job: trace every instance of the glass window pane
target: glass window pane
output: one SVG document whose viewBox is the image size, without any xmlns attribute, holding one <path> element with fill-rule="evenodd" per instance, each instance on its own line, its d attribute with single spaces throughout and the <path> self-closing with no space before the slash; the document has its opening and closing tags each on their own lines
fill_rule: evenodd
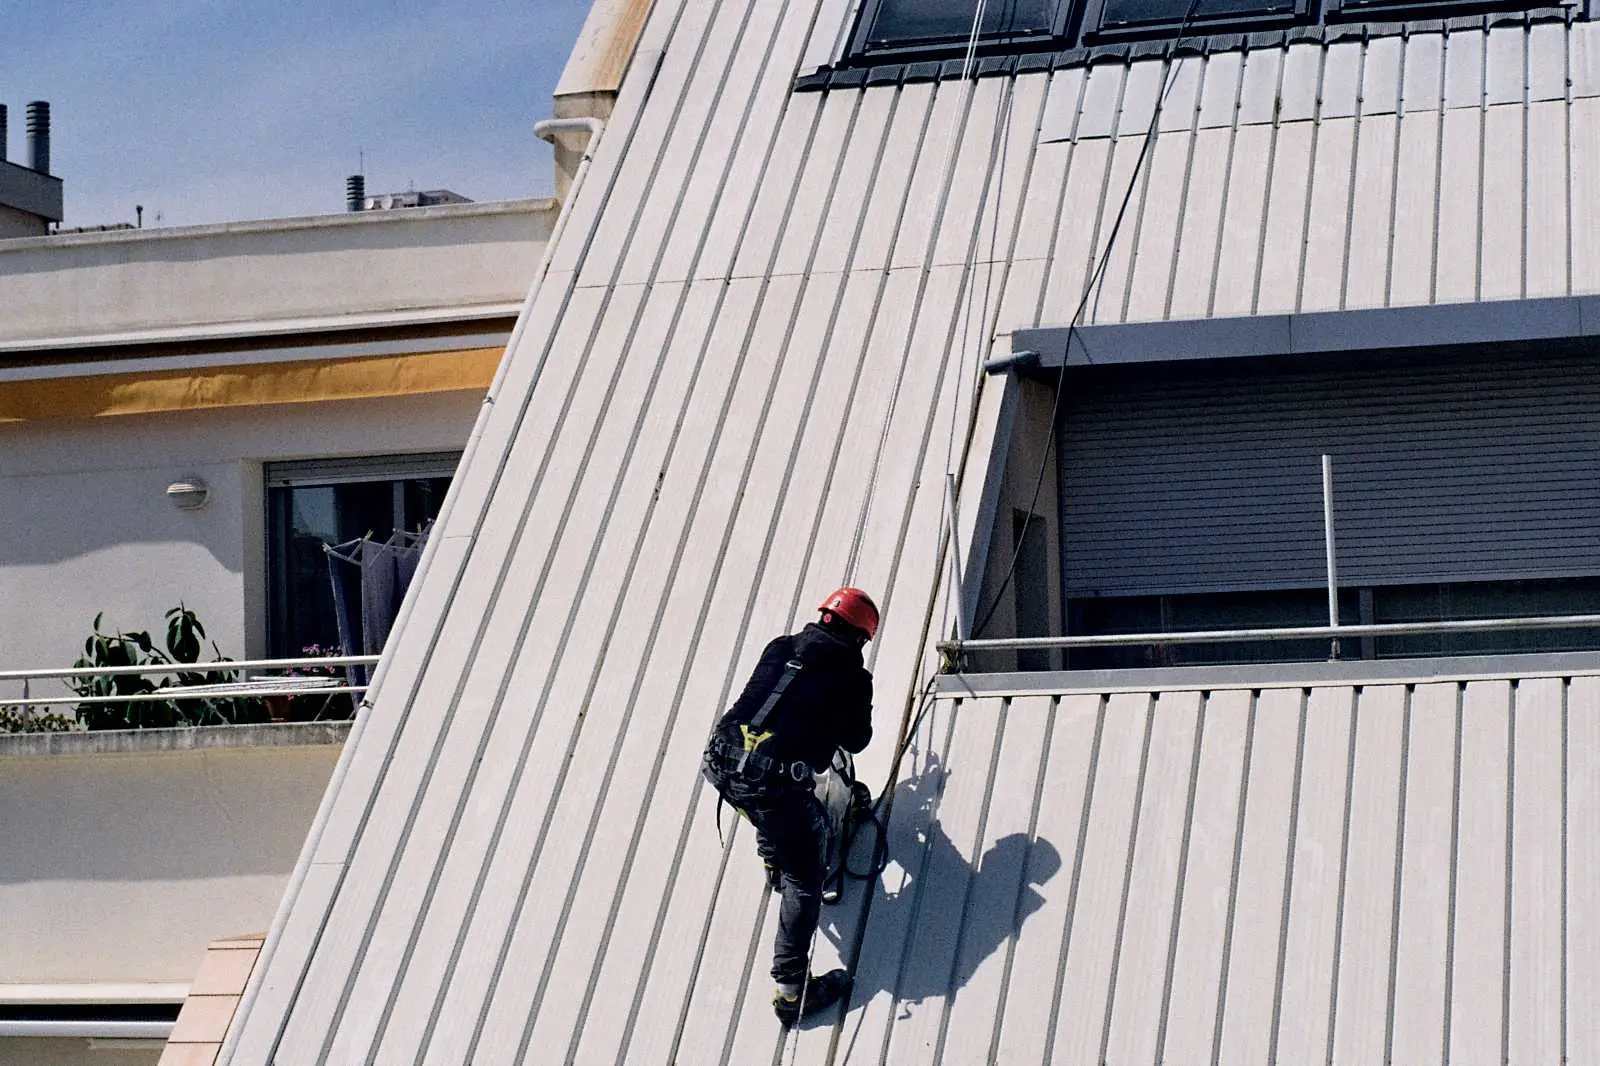
<svg viewBox="0 0 1600 1066">
<path fill-rule="evenodd" d="M 869 46 L 878 47 L 963 40 L 970 36 L 978 0 L 881 0 L 869 34 Z M 1057 4 L 1052 0 L 992 0 L 984 8 L 982 36 L 988 38 L 1000 36 L 1045 35 L 1052 32 L 1052 18 Z"/>
<path fill-rule="evenodd" d="M 1106 0 L 1101 21 L 1102 28 L 1151 24 L 1181 25 L 1188 15 L 1192 0 Z M 1199 0 L 1190 22 L 1197 22 L 1245 16 L 1284 15 L 1295 13 L 1295 4 L 1289 0 Z"/>
<path fill-rule="evenodd" d="M 403 528 L 413 533 L 436 518 L 452 478 L 433 477 L 397 480 L 380 480 L 323 485 L 296 485 L 270 490 L 269 513 L 274 515 L 269 553 L 273 570 L 272 651 L 275 656 L 299 656 L 310 646 L 337 647 L 339 640 L 324 545 L 344 543 L 365 536 L 381 541 L 395 533 L 397 496 L 401 502 Z M 351 622 L 360 627 L 359 609 Z"/>
</svg>

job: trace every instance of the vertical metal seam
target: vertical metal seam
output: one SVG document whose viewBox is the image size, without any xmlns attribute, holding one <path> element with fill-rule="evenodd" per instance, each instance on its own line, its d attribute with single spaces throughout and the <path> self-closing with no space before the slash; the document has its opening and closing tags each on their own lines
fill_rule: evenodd
<svg viewBox="0 0 1600 1066">
<path fill-rule="evenodd" d="M 1211 1066 L 1219 1066 L 1228 994 L 1244 837 L 1260 694 L 1260 689 L 1253 689 L 1250 694 L 1244 750 L 1241 764 L 1233 854 L 1223 940 L 1223 951 L 1219 972 L 1218 989 L 1212 1036 Z"/>
<path fill-rule="evenodd" d="M 945 976 L 945 987 L 949 989 L 940 1006 L 940 1020 L 935 1041 L 932 1063 L 942 1063 L 951 1015 L 961 991 L 956 979 L 967 934 L 973 915 L 973 883 L 982 860 L 982 847 L 987 831 L 1006 728 L 1013 697 L 1002 697 L 985 779 L 985 787 L 971 849 L 972 862 L 967 871 L 959 922 L 955 934 L 949 969 Z"/>
<path fill-rule="evenodd" d="M 1227 129 L 1227 157 L 1222 160 L 1222 205 L 1216 216 L 1216 245 L 1211 252 L 1211 279 L 1206 288 L 1205 317 L 1209 320 L 1216 312 L 1216 284 L 1222 271 L 1222 237 L 1227 231 L 1227 203 L 1234 187 L 1234 151 L 1238 145 L 1238 113 L 1245 97 L 1245 66 L 1251 61 L 1247 53 L 1238 66 L 1238 80 L 1234 84 L 1234 113 Z M 1261 263 L 1257 254 L 1256 275 L 1261 275 Z M 1206 66 L 1211 67 L 1211 60 L 1206 58 Z M 1171 316 L 1171 307 L 1168 307 L 1168 320 Z M 1282 61 L 1278 66 L 1282 70 Z"/>
<path fill-rule="evenodd" d="M 1324 121 L 1322 115 L 1328 57 L 1328 47 L 1322 44 L 1319 48 L 1319 62 L 1316 97 L 1312 122 L 1311 140 L 1306 168 L 1306 177 L 1299 246 L 1296 269 L 1296 282 L 1293 309 L 1297 313 L 1302 310 L 1307 260 L 1311 236 L 1310 225 L 1317 182 L 1316 177 L 1318 154 Z"/>
<path fill-rule="evenodd" d="M 987 1062 L 997 1062 L 1014 965 L 1016 947 L 1021 930 L 1021 904 L 1029 884 L 1027 873 L 1037 839 L 1039 816 L 1043 804 L 1045 783 L 1053 752 L 1055 728 L 1061 697 L 1057 694 L 1049 696 L 1049 706 L 1036 774 L 1034 792 L 1026 834 L 1028 843 L 1022 862 L 1022 872 L 1013 904 L 1011 928 L 1005 942 L 1005 952 Z"/>
<path fill-rule="evenodd" d="M 1079 302 L 1084 311 L 1088 311 L 1092 305 L 1097 312 L 1100 293 L 1105 285 L 1103 272 L 1098 279 L 1095 273 L 1096 263 L 1100 256 L 1099 241 L 1102 225 L 1105 220 L 1106 205 L 1117 155 L 1117 149 L 1122 139 L 1118 125 L 1129 74 L 1129 67 L 1124 64 L 1117 94 L 1116 115 L 1108 141 L 1107 155 L 1102 176 L 1100 195 L 1096 199 L 1095 219 L 1085 254 L 1084 289 Z M 1089 293 L 1092 285 L 1094 294 L 1085 301 L 1082 297 Z M 1087 315 L 1086 320 L 1093 321 L 1093 315 Z"/>
<path fill-rule="evenodd" d="M 1458 907 L 1461 819 L 1462 748 L 1464 728 L 1464 697 L 1465 683 L 1455 683 L 1455 734 L 1453 758 L 1453 776 L 1450 856 L 1448 867 L 1448 896 L 1446 924 L 1446 951 L 1444 967 L 1443 1024 L 1441 1054 L 1444 1061 L 1449 1062 L 1454 1009 L 1454 966 Z"/>
<path fill-rule="evenodd" d="M 1299 714 L 1299 734 L 1297 739 L 1286 846 L 1278 947 L 1269 1043 L 1269 1063 L 1278 1063 L 1278 1050 L 1281 1032 L 1283 989 L 1287 964 L 1288 936 L 1293 898 L 1296 847 L 1298 842 L 1299 822 L 1302 806 L 1301 797 L 1309 714 L 1310 689 L 1302 689 Z"/>
<path fill-rule="evenodd" d="M 843 415 L 836 430 L 812 523 L 811 532 L 796 570 L 798 575 L 787 612 L 791 617 L 798 612 L 815 549 L 827 509 L 827 500 L 832 488 L 863 373 L 869 359 L 885 292 L 892 271 L 879 270 L 871 307 L 866 316 L 849 386 L 840 404 Z M 853 267 L 886 152 L 888 130 L 898 109 L 902 89 L 895 87 L 883 130 L 878 136 L 873 162 L 865 179 L 867 189 L 851 235 L 850 248 L 824 343 L 832 339 L 838 326 L 838 316 L 856 272 Z M 907 326 L 908 337 L 914 327 L 915 315 Z M 796 439 L 796 451 L 800 446 L 803 434 Z M 827 230 L 825 217 L 819 232 Z M 902 212 L 905 197 L 902 193 Z"/>
<path fill-rule="evenodd" d="M 1116 1001 L 1116 992 L 1133 878 L 1133 871 L 1138 842 L 1148 776 L 1149 759 L 1155 725 L 1157 697 L 1152 693 L 1147 700 L 1144 732 L 1127 850 L 1123 870 L 1121 897 L 1109 974 L 1107 978 L 1107 996 L 1101 1027 L 1099 1046 L 1099 1062 L 1106 1062 Z"/>
<path fill-rule="evenodd" d="M 1433 167 L 1434 198 L 1430 242 L 1430 272 L 1428 298 L 1429 304 L 1437 302 L 1440 246 L 1440 224 L 1442 212 L 1444 173 L 1443 156 L 1445 129 L 1448 60 L 1451 34 L 1441 34 L 1441 51 L 1438 81 L 1438 122 Z"/>
<path fill-rule="evenodd" d="M 1392 887 L 1391 922 L 1384 1050 L 1384 1062 L 1393 1062 L 1398 992 L 1399 939 L 1402 910 L 1409 786 L 1410 742 L 1415 685 L 1409 684 L 1404 687 L 1402 706 L 1402 730 L 1398 786 L 1394 872 Z"/>
<path fill-rule="evenodd" d="M 1488 31 L 1486 27 L 1481 33 L 1483 40 L 1479 58 L 1480 66 L 1478 112 L 1477 195 L 1478 205 L 1475 241 L 1475 267 L 1474 300 L 1481 301 L 1483 297 L 1484 248 L 1485 213 L 1486 209 L 1485 185 L 1487 161 L 1488 60 L 1490 51 Z"/>
<path fill-rule="evenodd" d="M 629 1048 L 665 922 L 667 911 L 681 866 L 698 801 L 699 788 L 697 784 L 684 815 L 666 887 L 659 906 L 619 1049 L 619 1062 Z M 740 486 L 747 485 L 787 358 L 786 345 L 774 361 L 772 373 L 740 475 Z M 673 1055 L 686 1023 L 714 915 L 715 891 L 705 916 L 673 1040 Z M 704 624 L 704 606 L 710 603 L 720 580 L 721 570 L 736 523 L 730 518 L 724 526 L 715 567 L 704 594 L 691 651 L 697 655 Z M 763 276 L 745 336 L 746 347 L 754 335 L 767 300 L 771 280 L 770 271 Z M 812 118 L 802 156 L 809 156 L 823 114 L 820 105 Z M 785 226 L 800 188 L 798 168 L 782 212 Z M 742 247 L 757 200 L 752 197 L 740 230 L 739 241 Z M 791 332 L 805 288 L 801 285 L 789 313 Z M 688 678 L 685 673 L 674 696 L 675 704 L 681 701 Z M 776 239 L 768 256 L 769 267 L 775 259 L 782 241 Z"/>
<path fill-rule="evenodd" d="M 1522 82 L 1520 196 L 1520 247 L 1519 296 L 1524 299 L 1528 298 L 1530 199 L 1531 191 L 1530 157 L 1531 97 L 1529 82 L 1530 73 L 1529 69 L 1531 46 L 1530 28 L 1525 22 L 1522 28 Z"/>
<path fill-rule="evenodd" d="M 1573 678 L 1561 678 L 1560 713 L 1561 780 L 1560 803 L 1561 808 L 1559 910 L 1560 923 L 1559 980 L 1559 1043 L 1561 1064 L 1569 1062 L 1569 1040 L 1570 1006 L 1569 997 L 1570 935 L 1568 909 L 1569 905 L 1570 847 L 1570 693 Z"/>
<path fill-rule="evenodd" d="M 1517 934 L 1514 922 L 1515 854 L 1516 745 L 1517 698 L 1519 691 L 1517 678 L 1509 682 L 1507 698 L 1507 760 L 1506 817 L 1503 920 L 1505 931 L 1503 950 L 1503 975 L 1501 993 L 1501 1062 L 1510 1064 L 1510 1045 L 1513 957 L 1513 941 Z"/>
<path fill-rule="evenodd" d="M 1067 144 L 1067 158 L 1065 162 L 1059 188 L 1056 192 L 1056 202 L 1051 233 L 1045 256 L 1046 270 L 1035 304 L 1033 319 L 1035 325 L 1041 322 L 1049 290 L 1049 277 L 1055 266 L 1059 246 L 1062 220 L 1066 205 L 1066 196 L 1076 161 L 1078 142 L 1076 135 L 1089 80 L 1086 67 L 1084 76 L 1079 79 L 1077 104 L 1075 108 L 1071 134 Z M 1048 91 L 1042 108 L 1048 106 Z"/>
<path fill-rule="evenodd" d="M 1209 63 L 1200 57 L 1191 57 L 1198 67 L 1196 96 L 1192 112 L 1186 158 L 1180 192 L 1178 212 L 1174 225 L 1174 237 L 1161 319 L 1166 320 L 1170 319 L 1188 209 L 1194 163 L 1198 142 L 1200 110 L 1203 100 Z M 1224 191 L 1226 188 L 1226 176 L 1224 176 Z M 1132 272 L 1130 272 L 1130 298 Z"/>
<path fill-rule="evenodd" d="M 1563 184 L 1565 195 L 1564 225 L 1565 294 L 1572 295 L 1574 285 L 1574 245 L 1572 131 L 1572 73 L 1571 52 L 1572 24 L 1569 18 L 1563 28 L 1563 119 L 1562 128 L 1564 176 Z"/>
<path fill-rule="evenodd" d="M 1144 217 L 1155 159 L 1161 136 L 1159 121 L 1175 60 L 1168 59 L 1163 63 L 1161 86 L 1153 110 L 1152 118 L 1144 133 L 1150 145 L 1145 150 L 1149 162 L 1144 166 L 1136 159 L 1135 165 L 1139 170 L 1134 176 L 1139 186 L 1139 201 L 1135 213 L 1133 229 L 1129 237 L 1128 269 L 1116 321 L 1126 321 L 1137 270 Z M 1174 250 L 1178 244 L 1175 236 Z M 1112 253 L 1108 247 L 1107 256 Z"/>
<path fill-rule="evenodd" d="M 1203 745 L 1211 693 L 1204 691 L 1200 694 L 1189 776 L 1184 825 L 1180 841 L 1179 858 L 1160 1005 L 1156 1046 L 1156 1063 L 1164 1062 L 1170 1016 L 1171 998 L 1175 982 L 1179 935 L 1182 922 L 1187 874 L 1196 808 Z"/>
<path fill-rule="evenodd" d="M 1387 205 L 1386 231 L 1389 237 L 1386 243 L 1385 267 L 1382 306 L 1389 307 L 1392 303 L 1396 225 L 1399 213 L 1399 198 L 1401 162 L 1401 147 L 1406 115 L 1404 110 L 1403 97 L 1406 75 L 1408 49 L 1406 39 L 1402 38 L 1399 54 L 1395 106 L 1395 127 L 1392 145 L 1390 187 Z"/>
<path fill-rule="evenodd" d="M 1340 976 L 1342 967 L 1344 919 L 1348 887 L 1349 856 L 1354 804 L 1354 791 L 1359 703 L 1364 690 L 1360 686 L 1351 688 L 1349 707 L 1349 719 L 1343 813 L 1340 845 L 1332 961 L 1329 988 L 1329 1002 L 1325 1060 L 1326 1066 L 1333 1066 L 1336 1044 Z"/>
<path fill-rule="evenodd" d="M 904 982 L 907 963 L 912 953 L 910 948 L 926 897 L 925 884 L 931 846 L 931 834 L 925 842 L 917 859 L 917 870 L 911 883 L 918 888 L 910 904 L 911 911 L 907 919 L 907 936 L 900 946 L 901 955 L 895 970 L 894 987 L 890 994 L 889 1023 L 885 1025 L 878 1060 L 880 1066 L 888 1066 L 888 1057 L 894 1031 L 893 1017 L 901 1001 L 899 991 Z M 947 765 L 946 759 L 954 743 L 956 716 L 963 708 L 957 700 L 957 705 L 952 707 L 944 741 L 939 749 L 941 768 Z M 936 790 L 930 798 L 928 820 L 930 825 L 937 822 L 945 791 L 948 775 L 941 772 Z M 730 1047 L 725 1050 L 721 1061 L 726 1066 Z"/>
<path fill-rule="evenodd" d="M 764 403 L 759 424 L 760 430 L 754 438 L 742 476 L 742 483 L 747 482 L 756 457 L 760 453 L 767 417 L 775 400 L 782 377 L 782 369 L 787 363 L 795 323 L 798 319 L 810 282 L 809 265 L 814 259 L 821 236 L 821 224 L 809 237 L 810 248 L 806 270 L 792 306 L 789 311 L 789 325 L 775 360 L 773 374 Z M 676 1054 L 689 1013 L 693 1005 L 694 991 L 698 981 L 698 964 L 687 989 L 672 1042 L 672 1054 Z M 752 583 L 736 632 L 743 636 L 748 632 L 754 599 L 759 589 L 759 579 Z M 819 362 L 817 372 L 813 373 L 797 424 L 797 439 L 809 414 L 816 387 L 816 374 L 822 366 Z M 840 151 L 838 160 L 834 163 L 824 203 L 824 214 L 837 186 L 845 154 Z M 736 659 L 730 659 L 720 690 L 722 696 L 716 703 L 720 707 L 732 685 L 737 663 Z M 775 496 L 775 509 L 780 509 L 787 492 L 793 470 L 792 462 L 786 468 L 785 475 Z M 851 113 L 844 135 L 845 141 L 852 135 L 860 104 L 860 94 L 856 94 L 851 101 Z M 770 530 L 768 541 L 764 546 L 757 564 L 757 574 L 764 572 L 770 550 Z M 792 212 L 794 199 L 798 196 L 800 169 L 796 170 L 796 181 L 786 212 L 785 229 Z M 708 937 L 717 903 L 714 898 L 708 906 L 703 935 Z M 780 232 L 769 255 L 769 269 L 783 243 L 784 234 Z M 729 1020 L 729 1046 L 724 1047 L 724 1056 L 730 1052 L 737 1018 Z M 730 517 L 721 554 L 726 554 L 726 544 L 736 523 Z M 768 901 L 764 897 L 760 904 L 756 925 L 758 929 Z M 696 807 L 692 799 L 685 822 L 686 827 Z M 696 959 L 704 959 L 703 942 Z M 746 987 L 750 968 L 748 964 L 744 970 Z M 809 144 L 806 153 L 808 160 L 811 155 Z M 821 122 L 820 108 L 816 124 Z M 664 909 L 658 922 L 664 919 Z M 654 936 L 659 937 L 659 927 Z"/>
<path fill-rule="evenodd" d="M 1365 116 L 1365 71 L 1369 44 L 1364 39 L 1360 44 L 1360 49 L 1356 83 L 1357 95 L 1351 138 L 1352 151 L 1348 171 L 1348 182 L 1338 301 L 1338 309 L 1345 309 L 1347 305 L 1349 271 L 1355 219 L 1357 176 L 1361 161 L 1361 137 Z M 1392 225 L 1389 229 L 1392 244 Z M 1307 230 L 1309 237 L 1309 216 Z"/>
<path fill-rule="evenodd" d="M 574 1055 L 581 1039 L 593 994 L 599 980 L 602 962 L 608 950 L 616 914 L 621 906 L 627 882 L 637 851 L 645 820 L 641 817 L 637 822 L 624 859 L 623 871 L 614 895 L 605 929 L 595 955 L 596 965 L 592 968 L 584 999 L 580 1005 L 578 1019 L 569 1047 L 568 1058 Z M 710 467 L 708 462 L 703 466 L 684 520 L 684 526 L 670 566 L 670 572 L 655 613 L 656 623 L 641 655 L 633 684 L 634 696 L 648 669 L 663 616 L 664 605 L 671 593 L 678 568 L 697 517 Z M 755 330 L 761 309 L 764 305 L 768 281 L 763 278 L 745 332 L 745 344 L 741 346 L 729 384 L 724 393 L 716 429 L 708 446 L 708 453 L 714 453 L 721 434 L 721 427 L 735 391 L 731 382 L 740 376 L 750 337 Z M 664 759 L 681 707 L 683 691 L 688 676 L 685 670 L 671 702 L 656 755 L 644 793 L 646 800 L 653 795 L 659 781 Z M 643 976 L 648 971 L 659 937 L 658 928 L 653 934 L 646 952 L 646 962 L 633 998 L 623 1041 L 624 1047 L 629 1040 L 642 994 Z M 735 147 L 724 164 L 723 177 L 714 202 L 719 202 L 726 187 L 727 175 L 733 167 L 738 145 L 742 144 L 755 94 L 751 95 L 742 115 Z M 685 291 L 679 302 L 687 299 L 689 289 L 698 283 L 692 278 L 706 243 L 707 228 L 702 227 L 701 237 L 695 248 L 689 271 L 690 279 L 684 282 Z M 677 431 L 681 426 L 695 391 L 691 382 L 668 452 L 669 456 L 675 448 Z M 689 645 L 689 655 L 693 655 L 698 647 L 704 624 L 703 609 L 697 616 L 697 623 Z M 669 874 L 669 885 L 675 880 L 683 848 L 684 835 L 680 832 L 680 843 Z M 754 204 L 754 198 L 746 209 L 738 240 L 742 245 Z M 716 304 L 719 310 L 728 293 L 730 281 L 721 278 Z M 712 339 L 714 329 L 708 329 L 699 346 L 702 361 Z M 773 35 L 781 31 L 787 11 L 786 4 L 774 21 Z M 774 135 L 768 142 L 762 165 L 764 171 L 776 140 L 776 123 Z M 774 52 L 769 48 L 757 77 L 758 82 L 765 73 L 767 60 Z M 701 283 L 718 283 L 720 279 L 704 279 Z M 718 310 L 712 313 L 713 321 L 719 317 Z M 714 577 L 707 587 L 715 588 Z M 698 379 L 699 369 L 698 365 L 693 378 Z M 668 463 L 663 459 L 663 472 Z M 720 553 L 719 564 L 714 574 L 720 571 Z"/>
<path fill-rule="evenodd" d="M 1272 185 L 1277 163 L 1277 148 L 1282 120 L 1282 95 L 1285 70 L 1287 66 L 1288 46 L 1283 49 L 1279 60 L 1271 126 L 1267 149 L 1266 170 L 1262 193 L 1262 200 L 1258 230 L 1257 248 L 1250 304 L 1250 315 L 1259 313 L 1261 283 L 1264 270 L 1264 258 L 1271 207 L 1273 202 Z M 1242 67 L 1239 93 L 1240 105 L 1236 107 L 1234 119 L 1234 144 L 1236 144 L 1239 128 L 1239 117 L 1242 106 L 1242 87 L 1246 72 Z M 1220 272 L 1221 237 L 1219 232 L 1218 262 Z M 1216 293 L 1213 285 L 1213 300 Z"/>
<path fill-rule="evenodd" d="M 1103 693 L 1099 698 L 1096 716 L 1096 722 L 1085 779 L 1074 860 L 1062 928 L 1061 944 L 1044 1044 L 1044 1061 L 1052 1061 L 1059 1021 L 1067 964 L 1069 959 L 1090 823 L 1109 700 Z"/>
<path fill-rule="evenodd" d="M 668 603 L 673 592 L 677 574 L 692 532 L 712 463 L 708 460 L 702 466 L 654 613 L 654 623 L 639 657 L 629 697 L 630 708 L 637 701 L 639 690 L 649 669 Z M 568 1058 L 575 1056 L 586 1023 L 591 1002 L 610 943 L 615 917 L 620 909 L 645 822 L 641 816 L 636 822 L 602 936 L 595 953 L 594 962 L 568 1050 Z M 766 286 L 764 279 L 746 330 L 746 344 L 741 346 L 721 402 L 721 411 L 707 449 L 708 456 L 715 454 L 735 391 L 733 384 L 740 376 L 748 350 L 748 338 L 754 331 L 760 308 L 764 305 Z M 675 426 L 661 462 L 661 477 L 665 476 L 671 457 L 675 453 L 679 432 L 693 402 L 704 359 L 715 335 L 715 326 L 710 326 L 700 342 L 696 366 Z M 645 801 L 654 794 L 668 747 L 680 712 L 683 687 L 687 679 L 686 670 L 669 708 L 654 762 L 644 792 Z M 593 829 L 609 795 L 609 784 L 615 765 L 615 755 L 606 772 L 605 781 L 577 869 L 580 873 L 585 867 Z M 630 580 L 654 513 L 653 501 L 641 524 L 641 531 L 628 567 Z M 717 303 L 709 318 L 714 323 L 719 321 L 721 308 L 731 284 L 727 279 L 707 279 L 698 284 L 718 284 Z M 702 227 L 700 242 L 696 248 L 689 272 L 691 277 L 703 251 L 708 227 Z M 704 622 L 702 610 L 691 645 L 691 653 L 697 648 Z M 717 197 L 719 202 L 734 155 L 730 152 Z M 584 700 L 585 707 L 592 698 L 599 674 L 599 665 Z M 684 281 L 684 294 L 680 297 L 679 314 L 695 281 Z M 578 879 L 574 876 L 566 907 L 570 908 L 572 895 L 577 891 Z M 530 1012 L 529 1035 L 541 996 L 536 995 L 534 1012 Z M 741 121 L 739 136 L 741 140 L 749 112 L 748 105 Z M 786 4 L 775 22 L 774 33 L 780 27 L 787 8 Z M 565 916 L 560 924 L 557 941 L 565 934 Z M 552 949 L 547 971 L 554 965 L 556 950 Z M 666 336 L 676 336 L 676 320 Z M 621 730 L 627 729 L 632 716 L 624 719 Z M 541 984 L 548 982 L 548 973 L 541 977 Z M 618 610 L 624 598 L 619 597 Z"/>
</svg>

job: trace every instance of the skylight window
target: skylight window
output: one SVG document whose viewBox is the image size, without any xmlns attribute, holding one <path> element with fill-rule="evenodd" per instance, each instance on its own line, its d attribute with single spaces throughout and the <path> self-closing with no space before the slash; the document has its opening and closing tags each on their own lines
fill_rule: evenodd
<svg viewBox="0 0 1600 1066">
<path fill-rule="evenodd" d="M 948 54 L 966 49 L 979 16 L 979 0 L 867 0 L 859 22 L 853 51 L 878 55 L 924 53 Z M 991 0 L 983 4 L 977 42 L 983 46 L 1020 47 L 1047 46 L 1065 35 L 1071 0 Z"/>
<path fill-rule="evenodd" d="M 1399 20 L 1439 18 L 1448 14 L 1480 14 L 1494 10 L 1522 10 L 1535 5 L 1525 0 L 1323 0 L 1319 5 L 1307 0 L 864 0 L 843 66 L 958 59 L 970 52 L 980 57 L 1057 51 L 1134 40 L 1170 40 L 1181 36 L 1193 42 L 1215 33 L 1236 34 L 1355 19 Z"/>
</svg>

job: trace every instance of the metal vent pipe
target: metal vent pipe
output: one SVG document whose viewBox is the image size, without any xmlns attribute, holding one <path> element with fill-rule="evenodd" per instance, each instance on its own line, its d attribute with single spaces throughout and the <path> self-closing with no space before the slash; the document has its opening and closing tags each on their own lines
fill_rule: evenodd
<svg viewBox="0 0 1600 1066">
<path fill-rule="evenodd" d="M 27 104 L 25 112 L 29 154 L 29 168 L 41 174 L 50 174 L 50 104 L 44 101 L 34 101 Z"/>
<path fill-rule="evenodd" d="M 0 162 L 7 162 L 8 138 L 8 110 L 5 104 L 0 104 Z"/>
<path fill-rule="evenodd" d="M 364 175 L 356 174 L 348 176 L 346 180 L 347 210 L 353 212 L 362 211 L 365 197 L 364 188 Z"/>
</svg>

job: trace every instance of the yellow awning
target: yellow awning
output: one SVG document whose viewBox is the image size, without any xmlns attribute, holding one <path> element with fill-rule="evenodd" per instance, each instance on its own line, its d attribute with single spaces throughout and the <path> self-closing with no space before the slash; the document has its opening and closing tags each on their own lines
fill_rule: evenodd
<svg viewBox="0 0 1600 1066">
<path fill-rule="evenodd" d="M 164 412 L 387 397 L 454 391 L 487 390 L 504 349 L 494 347 L 359 358 L 340 358 L 19 381 L 0 382 L 0 423 L 107 417 Z"/>
</svg>

